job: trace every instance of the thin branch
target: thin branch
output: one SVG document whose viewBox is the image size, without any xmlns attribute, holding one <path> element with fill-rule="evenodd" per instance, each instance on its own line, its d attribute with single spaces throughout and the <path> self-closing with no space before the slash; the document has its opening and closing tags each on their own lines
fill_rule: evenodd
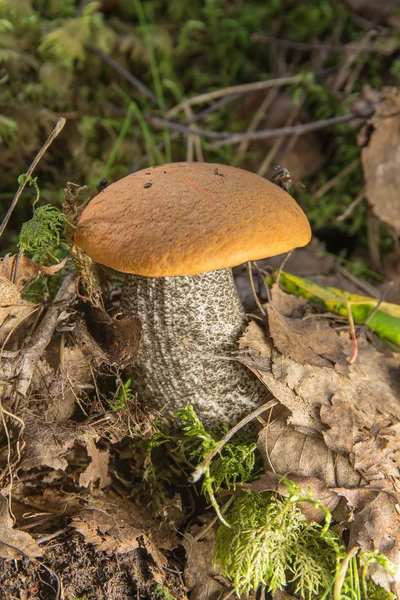
<svg viewBox="0 0 400 600">
<path fill-rule="evenodd" d="M 328 181 L 317 190 L 312 196 L 316 199 L 320 199 L 323 195 L 329 191 L 340 181 L 354 170 L 360 165 L 360 158 L 357 158 L 354 160 L 344 168 L 335 176 Z"/>
<path fill-rule="evenodd" d="M 66 122 L 66 118 L 59 117 L 53 130 L 42 147 L 39 151 L 26 173 L 25 179 L 22 185 L 20 185 L 16 193 L 8 211 L 0 227 L 0 236 L 2 235 L 7 225 L 12 213 L 16 206 L 22 193 L 37 165 L 49 147 L 62 130 Z"/>
<path fill-rule="evenodd" d="M 177 114 L 186 105 L 192 106 L 198 104 L 212 101 L 227 95 L 236 94 L 245 94 L 273 87 L 301 83 L 304 79 L 304 75 L 293 75 L 274 79 L 270 79 L 246 84 L 241 84 L 201 94 L 192 98 L 186 99 L 171 109 L 167 114 L 167 118 L 170 118 Z"/>
<path fill-rule="evenodd" d="M 280 87 L 276 85 L 276 87 L 269 90 L 262 101 L 254 115 L 246 131 L 249 132 L 256 131 L 261 122 L 264 118 L 268 110 L 276 98 L 280 91 Z M 249 144 L 249 140 L 243 140 L 240 145 L 238 149 L 238 154 L 244 154 L 247 150 Z"/>
<path fill-rule="evenodd" d="M 356 207 L 364 199 L 365 195 L 365 188 L 363 188 L 356 196 L 355 198 L 350 204 L 347 208 L 342 215 L 337 216 L 336 219 L 337 221 L 341 222 L 348 218 Z"/>
<path fill-rule="evenodd" d="M 155 94 L 148 89 L 144 84 L 120 64 L 94 45 L 90 43 L 87 43 L 86 46 L 88 49 L 95 53 L 107 64 L 114 70 L 128 81 L 137 91 L 150 100 L 158 106 L 159 106 L 159 102 Z"/>
<path fill-rule="evenodd" d="M 311 43 L 299 42 L 283 39 L 268 35 L 252 34 L 250 39 L 254 42 L 259 42 L 267 44 L 274 43 L 284 48 L 291 48 L 306 52 L 317 51 L 324 51 L 328 53 L 351 53 L 357 51 L 361 53 L 372 53 L 385 54 L 386 48 L 378 44 L 375 46 L 365 47 L 359 42 L 351 42 L 348 44 L 343 45 L 337 44 L 329 44 L 317 42 Z M 378 43 L 380 40 L 376 40 Z"/>
<path fill-rule="evenodd" d="M 276 138 L 271 148 L 262 162 L 257 171 L 257 174 L 264 177 L 270 167 L 272 162 L 277 154 L 281 148 L 285 140 L 285 135 L 281 135 Z M 285 127 L 293 126 L 299 115 L 301 111 L 306 97 L 306 93 L 303 93 L 300 100 L 298 104 L 294 104 L 289 114 L 285 123 Z M 298 134 L 292 137 L 297 140 Z"/>
<path fill-rule="evenodd" d="M 193 117 L 193 121 L 189 122 L 189 125 L 197 122 L 205 118 L 209 115 L 212 114 L 224 106 L 231 103 L 239 97 L 239 95 L 234 95 L 226 96 L 218 100 L 208 107 Z M 132 166 L 131 172 L 136 172 L 141 168 L 147 165 L 149 157 L 149 153 L 147 153 L 143 156 L 135 163 Z M 165 145 L 163 140 L 155 146 L 154 150 L 162 151 Z M 170 137 L 171 141 L 176 139 L 181 134 L 175 130 Z"/>
<path fill-rule="evenodd" d="M 226 132 L 221 132 L 217 135 L 209 136 L 214 138 L 219 137 L 223 139 L 212 143 L 210 147 L 215 148 L 227 145 L 240 143 L 243 139 L 256 140 L 263 140 L 272 138 L 283 135 L 300 135 L 350 121 L 357 119 L 367 120 L 371 116 L 372 112 L 368 114 L 359 114 L 353 113 L 329 118 L 310 123 L 273 129 L 262 130 L 248 133 L 230 135 L 226 137 Z"/>
<path fill-rule="evenodd" d="M 202 462 L 191 475 L 190 479 L 191 483 L 197 482 L 202 476 L 216 454 L 221 451 L 222 447 L 242 428 L 264 412 L 273 407 L 279 403 L 277 400 L 273 400 L 264 404 L 256 409 L 236 424 L 216 445 L 214 449 Z"/>
<path fill-rule="evenodd" d="M 276 285 L 279 286 L 281 276 L 285 265 L 291 256 L 293 254 L 294 250 L 292 250 L 288 252 L 281 263 L 278 270 L 276 281 Z"/>
<path fill-rule="evenodd" d="M 351 357 L 348 363 L 353 364 L 357 358 L 358 354 L 358 345 L 354 321 L 352 313 L 351 306 L 350 302 L 348 298 L 346 298 L 346 306 L 348 314 L 349 327 L 351 342 L 352 340 L 353 352 Z"/>
<path fill-rule="evenodd" d="M 366 326 L 378 311 L 382 303 L 384 302 L 389 291 L 393 285 L 394 281 L 390 281 L 382 294 L 375 307 L 372 311 L 367 317 L 364 321 L 362 325 Z"/>
</svg>

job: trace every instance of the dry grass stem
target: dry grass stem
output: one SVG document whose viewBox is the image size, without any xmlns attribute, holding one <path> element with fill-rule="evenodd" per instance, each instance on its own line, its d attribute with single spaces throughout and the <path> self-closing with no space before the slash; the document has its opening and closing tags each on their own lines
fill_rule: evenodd
<svg viewBox="0 0 400 600">
<path fill-rule="evenodd" d="M 59 117 L 53 130 L 31 164 L 26 174 L 24 182 L 20 185 L 6 214 L 3 221 L 0 226 L 0 236 L 2 235 L 7 225 L 12 213 L 15 208 L 24 189 L 30 177 L 43 156 L 54 140 L 59 134 L 63 128 L 66 122 L 66 118 Z"/>
</svg>

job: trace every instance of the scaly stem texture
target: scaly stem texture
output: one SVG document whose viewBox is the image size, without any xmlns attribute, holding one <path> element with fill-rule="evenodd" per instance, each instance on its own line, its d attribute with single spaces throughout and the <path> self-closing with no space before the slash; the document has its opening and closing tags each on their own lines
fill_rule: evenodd
<svg viewBox="0 0 400 600">
<path fill-rule="evenodd" d="M 142 324 L 142 336 L 138 358 L 132 368 L 132 375 L 145 407 L 160 409 L 164 407 L 167 415 L 186 405 L 193 405 L 197 414 L 206 425 L 213 425 L 219 419 L 232 424 L 265 401 L 268 391 L 245 366 L 235 361 L 236 341 L 245 323 L 245 316 L 235 288 L 230 268 L 193 276 L 156 278 L 128 275 L 125 282 L 121 302 L 122 311 L 126 317 L 138 316 Z"/>
</svg>

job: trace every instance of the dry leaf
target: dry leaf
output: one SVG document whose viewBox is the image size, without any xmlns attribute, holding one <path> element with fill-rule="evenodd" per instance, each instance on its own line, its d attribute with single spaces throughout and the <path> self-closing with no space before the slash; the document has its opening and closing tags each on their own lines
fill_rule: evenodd
<svg viewBox="0 0 400 600">
<path fill-rule="evenodd" d="M 366 196 L 368 201 L 377 217 L 400 234 L 400 210 L 398 176 L 400 169 L 400 92 L 395 88 L 385 88 L 381 94 L 380 102 L 376 111 L 368 124 L 374 128 L 370 136 L 368 145 L 363 149 L 361 154 L 366 184 Z"/>
<path fill-rule="evenodd" d="M 93 439 L 94 438 L 88 438 L 86 445 L 86 449 L 91 461 L 88 466 L 79 478 L 79 485 L 83 487 L 87 487 L 91 484 L 99 480 L 99 488 L 102 489 L 112 483 L 111 477 L 108 474 L 108 469 L 110 456 L 108 451 L 100 451 L 97 447 Z"/>
<path fill-rule="evenodd" d="M 166 565 L 166 558 L 158 548 L 173 549 L 177 543 L 175 536 L 169 528 L 167 533 L 161 527 L 159 522 L 151 516 L 148 511 L 137 506 L 127 498 L 122 498 L 110 490 L 106 492 L 97 493 L 96 497 L 91 498 L 89 504 L 72 520 L 72 526 L 85 537 L 85 540 L 111 555 L 116 554 L 126 553 L 138 548 L 145 548 L 160 570 Z"/>
<path fill-rule="evenodd" d="M 377 550 L 387 556 L 397 565 L 400 545 L 400 516 L 396 508 L 397 501 L 392 497 L 387 494 L 382 493 L 378 493 L 373 501 L 369 502 L 362 510 L 355 513 L 354 520 L 351 524 L 349 546 L 360 545 L 363 550 L 370 551 Z"/>
<path fill-rule="evenodd" d="M 213 564 L 213 558 L 215 546 L 215 530 L 211 527 L 203 538 L 197 540 L 196 536 L 208 528 L 208 524 L 201 527 L 195 525 L 190 532 L 186 532 L 182 540 L 182 544 L 186 551 L 187 558 L 183 576 L 186 585 L 190 594 L 190 600 L 203 600 L 206 598 L 210 600 L 216 600 L 222 597 L 227 590 L 215 577 L 219 575 L 219 570 L 217 566 Z"/>
<path fill-rule="evenodd" d="M 268 304 L 267 308 L 269 332 L 274 342 L 275 347 L 285 356 L 289 356 L 299 363 L 324 367 L 333 367 L 335 363 L 347 366 L 348 362 L 337 335 L 323 318 L 306 321 L 299 319 L 284 317 L 273 304 Z"/>
<path fill-rule="evenodd" d="M 400 471 L 392 448 L 389 444 L 388 437 L 397 438 L 398 432 L 388 427 L 388 421 L 376 421 L 372 416 L 368 419 L 359 412 L 352 404 L 343 400 L 338 396 L 333 396 L 331 407 L 321 406 L 321 420 L 330 428 L 322 434 L 328 446 L 334 451 L 350 455 L 352 464 L 368 483 L 375 483 L 379 480 L 384 479 L 392 482 L 393 478 L 400 480 Z M 391 482 L 388 491 L 394 490 Z"/>
<path fill-rule="evenodd" d="M 32 281 L 36 276 L 53 275 L 62 269 L 66 264 L 68 257 L 64 258 L 60 263 L 50 266 L 44 266 L 29 259 L 23 254 L 14 255 L 8 254 L 0 261 L 0 276 L 5 277 L 15 284 L 19 291 L 21 291 L 26 283 Z"/>
<path fill-rule="evenodd" d="M 0 345 L 6 343 L 11 337 L 18 338 L 24 337 L 29 326 L 37 313 L 38 306 L 30 302 L 21 299 L 18 287 L 6 278 L 0 275 Z"/>
<path fill-rule="evenodd" d="M 36 541 L 27 533 L 13 528 L 13 523 L 8 511 L 8 506 L 7 501 L 0 493 L 0 556 L 5 559 L 20 559 L 24 557 L 32 558 L 41 556 L 41 551 Z"/>
<path fill-rule="evenodd" d="M 298 431 L 292 426 L 287 424 L 285 418 L 279 418 L 263 428 L 259 435 L 257 446 L 262 456 L 266 472 L 271 470 L 283 475 L 290 473 L 302 477 L 309 477 L 316 478 L 322 481 L 329 487 L 341 487 L 350 488 L 360 485 L 361 477 L 355 470 L 346 456 L 338 455 L 327 447 L 322 436 L 317 431 L 312 435 Z"/>
<path fill-rule="evenodd" d="M 46 422 L 36 416 L 30 415 L 25 417 L 25 427 L 23 435 L 24 447 L 21 460 L 18 466 L 20 470 L 30 470 L 34 468 L 46 466 L 56 470 L 65 470 L 69 464 L 67 458 L 76 443 L 83 445 L 90 459 L 89 464 L 80 475 L 79 484 L 85 487 L 92 483 L 98 483 L 101 488 L 111 483 L 107 474 L 109 458 L 108 452 L 98 450 L 95 443 L 99 436 L 95 430 L 86 426 L 80 427 L 71 422 Z"/>
</svg>

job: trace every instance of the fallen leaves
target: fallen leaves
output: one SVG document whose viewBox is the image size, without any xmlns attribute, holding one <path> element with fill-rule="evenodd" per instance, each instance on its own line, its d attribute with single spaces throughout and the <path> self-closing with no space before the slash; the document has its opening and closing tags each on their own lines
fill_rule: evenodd
<svg viewBox="0 0 400 600">
<path fill-rule="evenodd" d="M 339 520 L 347 523 L 350 534 L 350 547 L 357 545 L 368 551 L 378 550 L 397 563 L 400 547 L 400 516 L 398 510 L 400 487 L 399 453 L 400 411 L 397 374 L 399 367 L 399 356 L 387 349 L 384 353 L 378 351 L 361 333 L 358 338 L 359 355 L 355 364 L 344 364 L 350 351 L 347 332 L 335 332 L 321 316 L 314 315 L 311 321 L 305 319 L 307 306 L 294 300 L 289 301 L 275 291 L 272 304 L 268 306 L 268 334 L 254 322 L 250 324 L 240 340 L 240 348 L 245 354 L 243 361 L 247 364 L 281 404 L 281 410 L 272 412 L 270 422 L 259 434 L 258 446 L 264 461 L 266 473 L 259 481 L 251 485 L 256 490 L 274 489 L 283 493 L 270 471 L 285 475 L 295 480 L 304 490 L 311 489 L 314 496 L 321 498 L 333 511 L 342 497 L 347 499 L 348 510 Z"/>
</svg>

